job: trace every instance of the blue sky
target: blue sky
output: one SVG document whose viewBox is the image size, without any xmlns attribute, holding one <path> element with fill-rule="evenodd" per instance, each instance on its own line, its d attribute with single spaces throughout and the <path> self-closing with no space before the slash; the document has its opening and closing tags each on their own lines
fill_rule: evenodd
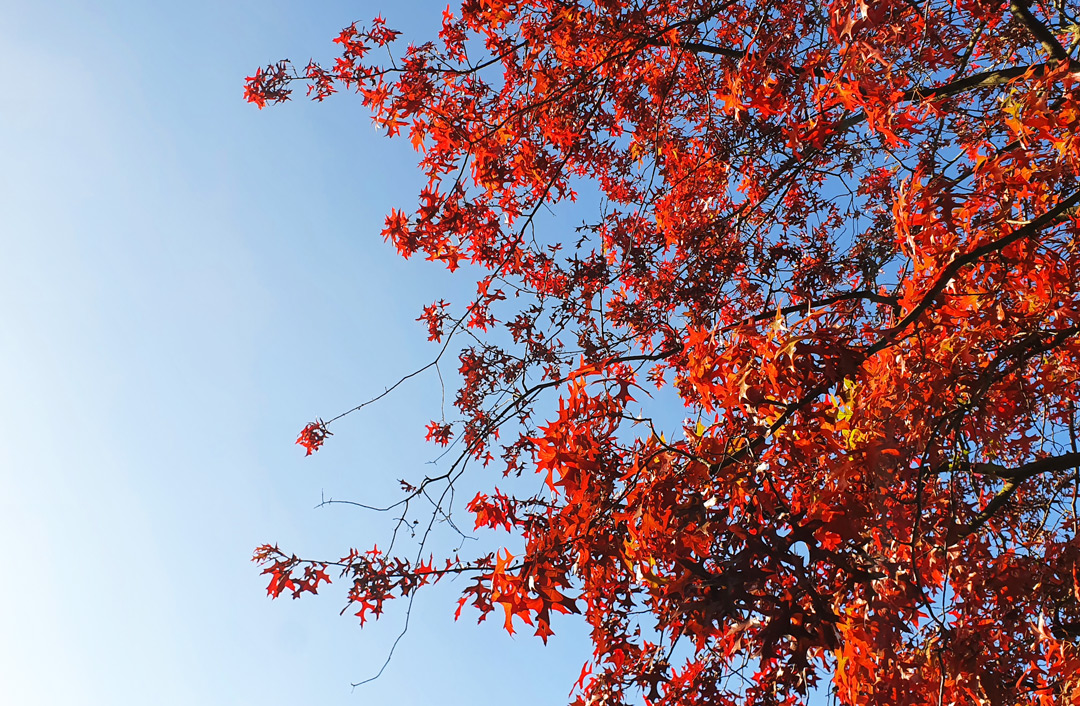
<svg viewBox="0 0 1080 706">
<path fill-rule="evenodd" d="M 0 215 L 0 540 L 7 577 L 0 584 L 0 701 L 13 704 L 495 703 L 562 703 L 589 649 L 581 626 L 562 620 L 548 649 L 527 635 L 507 636 L 496 619 L 477 627 L 468 611 L 457 624 L 452 617 L 458 586 L 444 586 L 418 598 L 409 634 L 381 680 L 353 691 L 349 685 L 375 673 L 401 623 L 401 610 L 362 632 L 353 619 L 340 617 L 340 583 L 316 599 L 268 601 L 250 551 L 264 541 L 320 558 L 386 541 L 388 518 L 339 507 L 315 510 L 321 494 L 357 500 L 395 500 L 396 478 L 418 478 L 436 450 L 421 443 L 424 424 L 438 412 L 438 383 L 422 377 L 371 410 L 338 422 L 332 442 L 310 459 L 293 442 L 304 422 L 351 407 L 434 355 L 416 318 L 421 306 L 462 286 L 426 262 L 402 262 L 377 234 L 388 208 L 411 206 L 418 183 L 409 144 L 379 138 L 356 99 L 344 95 L 322 105 L 300 101 L 260 112 L 242 101 L 243 77 L 270 60 L 333 56 L 331 40 L 343 25 L 379 14 L 412 37 L 430 37 L 443 6 L 435 3 L 253 2 L 113 3 L 0 3 Z"/>
</svg>

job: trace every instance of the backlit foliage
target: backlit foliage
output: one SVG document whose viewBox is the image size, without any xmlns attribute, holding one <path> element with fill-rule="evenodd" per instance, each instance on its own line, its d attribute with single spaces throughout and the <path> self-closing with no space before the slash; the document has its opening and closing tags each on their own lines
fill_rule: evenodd
<svg viewBox="0 0 1080 706">
<path fill-rule="evenodd" d="M 247 98 L 260 106 L 287 99 L 297 85 L 320 101 L 336 91 L 354 91 L 385 133 L 410 140 L 427 181 L 414 208 L 389 210 L 382 235 L 400 252 L 480 275 L 473 301 L 433 303 L 420 314 L 431 340 L 460 351 L 455 417 L 430 423 L 426 437 L 457 456 L 447 472 L 402 485 L 401 517 L 410 523 L 427 496 L 438 504 L 432 519 L 456 516 L 449 491 L 467 474 L 489 485 L 460 511 L 479 530 L 520 536 L 524 551 L 418 560 L 374 548 L 325 563 L 302 560 L 268 546 L 257 550 L 273 594 L 314 592 L 335 568 L 361 621 L 382 614 L 386 603 L 451 574 L 468 577 L 459 607 L 497 613 L 511 632 L 525 624 L 546 642 L 553 612 L 579 614 L 589 625 L 595 650 L 571 697 L 579 704 L 618 704 L 642 696 L 652 704 L 797 704 L 816 688 L 844 704 L 1080 704 L 1080 544 L 1077 539 L 1077 401 L 1080 396 L 1080 70 L 1076 5 L 993 0 L 841 0 L 774 2 L 750 0 L 468 0 L 444 16 L 438 39 L 406 46 L 382 19 L 348 27 L 335 39 L 341 55 L 329 65 L 274 63 L 248 79 Z M 649 409 L 654 390 L 674 390 L 685 407 L 677 430 Z M 591 203 L 584 227 L 567 233 L 544 214 Z M 330 432 L 321 420 L 303 430 L 299 443 L 314 452 Z"/>
</svg>

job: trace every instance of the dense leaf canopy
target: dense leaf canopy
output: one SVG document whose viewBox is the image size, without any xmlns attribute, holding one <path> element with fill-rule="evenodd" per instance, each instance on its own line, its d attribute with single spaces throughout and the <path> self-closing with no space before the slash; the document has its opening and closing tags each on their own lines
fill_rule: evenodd
<svg viewBox="0 0 1080 706">
<path fill-rule="evenodd" d="M 382 19 L 342 30 L 334 64 L 272 64 L 248 79 L 247 96 L 262 107 L 302 85 L 319 101 L 342 89 L 358 92 L 379 127 L 411 140 L 426 182 L 415 208 L 389 211 L 383 234 L 404 257 L 420 255 L 479 280 L 472 301 L 434 303 L 422 312 L 432 340 L 461 355 L 455 417 L 429 424 L 428 439 L 451 449 L 450 470 L 406 483 L 397 510 L 407 523 L 422 510 L 417 498 L 436 498 L 434 518 L 454 512 L 451 490 L 467 476 L 490 485 L 467 505 L 477 528 L 511 530 L 524 551 L 442 557 L 356 549 L 337 561 L 308 561 L 265 545 L 256 554 L 271 579 L 270 594 L 313 592 L 338 569 L 359 619 L 380 615 L 385 602 L 452 574 L 470 577 L 461 605 L 504 616 L 508 631 L 526 623 L 546 640 L 552 611 L 582 614 L 596 649 L 576 688 L 577 704 L 619 704 L 642 695 L 652 704 L 795 704 L 827 688 L 839 704 L 1080 704 L 1080 545 L 1077 539 L 1077 401 L 1080 396 L 1080 61 L 1080 25 L 1068 3 L 988 0 L 843 0 L 768 2 L 753 0 L 468 0 L 445 15 L 437 40 L 405 46 Z M 683 405 L 675 435 L 664 415 L 656 390 L 674 390 Z M 329 422 L 315 421 L 299 437 L 310 453 L 326 440 Z M 585 209 L 586 221 L 575 231 L 548 214 Z"/>
</svg>

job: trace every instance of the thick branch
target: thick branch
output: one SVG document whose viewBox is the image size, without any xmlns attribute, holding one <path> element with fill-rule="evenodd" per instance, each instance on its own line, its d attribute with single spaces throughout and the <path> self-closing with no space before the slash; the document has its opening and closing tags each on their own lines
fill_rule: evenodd
<svg viewBox="0 0 1080 706">
<path fill-rule="evenodd" d="M 933 88 L 918 87 L 911 89 L 903 94 L 902 100 L 906 102 L 946 97 L 981 88 L 989 88 L 1002 85 L 1031 71 L 1036 78 L 1041 77 L 1049 67 L 1045 64 L 1015 66 L 976 73 Z"/>
<path fill-rule="evenodd" d="M 1036 236 L 1041 230 L 1057 222 L 1059 218 L 1069 214 L 1080 202 L 1080 192 L 1075 192 L 1060 202 L 1054 208 L 998 240 L 985 244 L 955 259 L 943 269 L 936 282 L 917 305 L 911 309 L 901 321 L 866 352 L 867 357 L 887 348 L 898 336 L 922 316 L 944 290 L 955 278 L 961 269 L 978 261 L 985 256 L 1002 250 L 1008 246 L 1023 239 Z"/>
<path fill-rule="evenodd" d="M 1010 11 L 1022 21 L 1030 33 L 1036 38 L 1051 57 L 1058 62 L 1066 62 L 1070 60 L 1069 55 L 1053 33 L 1047 26 L 1036 18 L 1030 10 L 1030 0 L 1011 0 Z"/>
<path fill-rule="evenodd" d="M 1070 452 L 1060 456 L 1048 457 L 1036 460 L 1015 468 L 1008 468 L 999 464 L 986 462 L 971 464 L 972 472 L 983 475 L 989 475 L 994 477 L 1019 483 L 1032 477 L 1043 473 L 1059 471 L 1080 466 L 1080 453 Z"/>
<path fill-rule="evenodd" d="M 977 463 L 971 465 L 971 470 L 975 473 L 997 477 L 1005 480 L 1003 487 L 971 521 L 965 525 L 954 527 L 947 544 L 953 546 L 977 531 L 1005 505 L 1023 482 L 1037 475 L 1048 472 L 1053 472 L 1080 467 L 1080 453 L 1070 452 L 1059 456 L 1043 458 L 1015 468 L 1009 468 L 993 463 Z"/>
<path fill-rule="evenodd" d="M 955 258 L 942 272 L 935 283 L 918 304 L 898 323 L 886 332 L 879 341 L 858 355 L 862 361 L 887 348 L 930 307 L 940 294 L 953 280 L 962 268 L 976 262 L 986 255 L 999 251 L 1011 244 L 1025 238 L 1036 236 L 1042 229 L 1055 223 L 1062 217 L 1074 212 L 1080 201 L 1080 192 L 1076 192 L 1064 199 L 1054 208 L 1002 238 L 979 247 L 964 255 Z M 832 381 L 824 380 L 808 390 L 801 398 L 790 404 L 775 422 L 762 434 L 726 456 L 724 460 L 710 466 L 710 475 L 715 476 L 724 469 L 741 461 L 749 455 L 756 455 L 765 445 L 769 437 L 780 429 L 803 407 L 828 389 Z M 991 515 L 1016 490 L 1007 486 L 1001 493 L 1008 493 L 992 508 L 988 507 Z M 975 528 L 987 521 L 983 519 Z M 960 536 L 967 536 L 973 529 Z"/>
<path fill-rule="evenodd" d="M 660 39 L 655 39 L 648 42 L 648 46 L 662 46 L 683 49 L 691 52 L 695 54 L 708 54 L 722 56 L 734 59 L 741 59 L 746 56 L 745 50 L 739 50 L 692 41 L 684 41 L 676 43 L 667 42 Z"/>
</svg>

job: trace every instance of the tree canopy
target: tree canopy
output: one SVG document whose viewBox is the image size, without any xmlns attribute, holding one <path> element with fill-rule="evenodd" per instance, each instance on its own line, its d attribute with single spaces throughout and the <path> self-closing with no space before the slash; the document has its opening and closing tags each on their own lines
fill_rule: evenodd
<svg viewBox="0 0 1080 706">
<path fill-rule="evenodd" d="M 450 453 L 439 473 L 403 481 L 398 524 L 469 516 L 477 531 L 507 530 L 524 550 L 434 557 L 413 549 L 353 549 L 337 560 L 304 559 L 269 545 L 257 549 L 272 595 L 312 593 L 339 572 L 350 609 L 362 621 L 445 576 L 468 576 L 458 609 L 499 614 L 510 632 L 525 624 L 546 642 L 552 612 L 581 614 L 595 649 L 575 688 L 575 704 L 796 704 L 825 689 L 841 704 L 1080 704 L 1080 571 L 1077 401 L 1080 397 L 1080 22 L 1068 3 L 989 0 L 792 0 L 467 0 L 444 15 L 437 39 L 405 45 L 382 18 L 342 30 L 333 64 L 270 64 L 247 79 L 247 99 L 261 106 L 285 100 L 298 85 L 317 101 L 341 90 L 356 92 L 386 135 L 410 139 L 426 182 L 414 207 L 389 211 L 382 234 L 405 258 L 419 255 L 478 280 L 471 300 L 431 303 L 419 316 L 442 352 L 460 352 L 454 415 L 430 422 L 427 439 Z M 326 441 L 331 421 L 315 420 L 297 439 L 311 454 Z M 458 509 L 452 495 L 466 477 L 489 488 Z M 657 390 L 678 393 L 682 417 L 673 429 Z M 549 216 L 588 213 L 577 229 Z"/>
</svg>

